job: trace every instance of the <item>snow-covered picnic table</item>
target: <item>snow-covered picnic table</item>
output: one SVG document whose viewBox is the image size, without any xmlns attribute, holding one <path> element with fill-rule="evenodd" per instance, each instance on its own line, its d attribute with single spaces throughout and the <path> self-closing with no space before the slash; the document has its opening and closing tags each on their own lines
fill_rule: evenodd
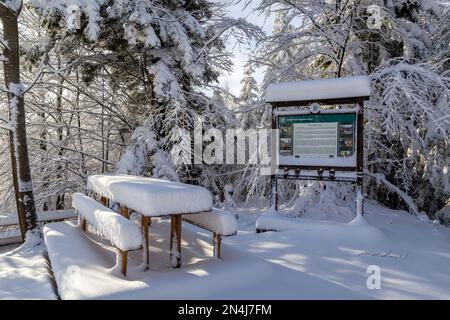
<svg viewBox="0 0 450 320">
<path fill-rule="evenodd" d="M 88 178 L 88 190 L 101 197 L 103 204 L 107 206 L 112 201 L 119 204 L 121 213 L 125 216 L 129 218 L 129 209 L 142 214 L 142 226 L 144 237 L 144 262 L 148 265 L 149 261 L 148 252 L 149 239 L 148 238 L 148 232 L 152 217 L 170 216 L 171 220 L 170 243 L 170 260 L 172 267 L 176 268 L 181 266 L 181 233 L 182 215 L 192 215 L 212 211 L 212 197 L 209 191 L 203 187 L 151 178 L 126 175 L 93 175 Z"/>
</svg>

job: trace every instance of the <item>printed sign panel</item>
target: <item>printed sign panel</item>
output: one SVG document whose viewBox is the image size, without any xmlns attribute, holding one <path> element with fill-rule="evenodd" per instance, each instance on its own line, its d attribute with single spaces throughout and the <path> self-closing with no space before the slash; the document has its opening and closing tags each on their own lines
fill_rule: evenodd
<svg viewBox="0 0 450 320">
<path fill-rule="evenodd" d="M 286 115 L 278 115 L 279 143 L 279 166 L 287 165 L 296 166 L 307 166 L 350 167 L 356 166 L 356 129 L 357 117 L 356 113 L 337 114 L 333 113 L 327 114 Z"/>
</svg>

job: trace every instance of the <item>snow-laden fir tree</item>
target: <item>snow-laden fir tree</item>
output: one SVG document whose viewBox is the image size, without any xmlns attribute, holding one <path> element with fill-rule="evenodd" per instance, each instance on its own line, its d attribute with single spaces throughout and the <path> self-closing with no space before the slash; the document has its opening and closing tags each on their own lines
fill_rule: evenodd
<svg viewBox="0 0 450 320">
<path fill-rule="evenodd" d="M 241 124 L 244 129 L 248 129 L 252 128 L 254 129 L 259 126 L 258 122 L 260 118 L 259 114 L 261 109 L 257 105 L 259 90 L 257 82 L 254 76 L 255 70 L 251 64 L 247 62 L 244 68 L 244 76 L 241 81 L 241 92 L 239 98 L 239 109 Z"/>
<path fill-rule="evenodd" d="M 236 20 L 226 16 L 219 4 L 205 0 L 189 1 L 152 1 L 148 0 L 134 1 L 123 0 L 107 1 L 62 1 L 30 0 L 30 4 L 45 18 L 44 23 L 53 39 L 68 39 L 84 48 L 79 53 L 78 64 L 83 80 L 95 81 L 102 72 L 112 90 L 120 91 L 120 99 L 124 100 L 123 115 L 128 120 L 124 130 L 124 141 L 132 141 L 119 162 L 116 171 L 212 185 L 215 175 L 207 172 L 215 168 L 200 165 L 192 166 L 192 132 L 197 122 L 201 122 L 205 128 L 213 127 L 223 130 L 235 117 L 204 93 L 223 71 L 231 71 L 230 55 L 225 50 L 223 39 L 232 35 L 241 40 L 261 35 L 259 29 L 241 19 Z M 214 177 L 210 182 L 208 175 Z"/>
</svg>

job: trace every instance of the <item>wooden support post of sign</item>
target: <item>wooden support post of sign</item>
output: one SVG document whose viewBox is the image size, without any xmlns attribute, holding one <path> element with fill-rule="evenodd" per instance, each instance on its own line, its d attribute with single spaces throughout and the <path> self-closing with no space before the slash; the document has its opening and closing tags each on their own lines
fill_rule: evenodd
<svg viewBox="0 0 450 320">
<path fill-rule="evenodd" d="M 181 215 L 171 215 L 171 221 L 170 244 L 170 263 L 172 268 L 179 268 L 181 265 L 181 235 L 182 219 Z"/>
<path fill-rule="evenodd" d="M 272 132 L 271 137 L 272 141 L 271 164 L 271 171 L 272 169 L 271 176 L 271 207 L 276 211 L 278 211 L 278 181 L 276 175 L 276 169 L 278 166 L 277 162 L 277 158 L 278 138 L 276 133 L 277 127 L 277 123 L 275 115 L 273 113 L 273 108 L 272 110 L 272 117 L 271 126 Z"/>
<path fill-rule="evenodd" d="M 276 176 L 272 174 L 271 179 L 271 207 L 274 208 L 275 211 L 278 211 L 279 198 L 278 191 L 278 180 Z"/>
<path fill-rule="evenodd" d="M 359 204 L 357 202 L 357 207 L 360 205 L 361 211 L 361 215 L 364 215 L 364 187 L 363 183 L 364 165 L 364 100 L 360 100 L 358 103 L 359 108 L 357 116 L 357 186 L 358 190 L 356 191 L 361 194 L 357 196 L 357 200 L 362 202 Z"/>
<path fill-rule="evenodd" d="M 149 268 L 149 228 L 151 224 L 151 217 L 146 216 L 142 215 L 141 226 L 142 224 L 143 242 L 143 258 L 145 266 L 145 270 Z"/>
</svg>

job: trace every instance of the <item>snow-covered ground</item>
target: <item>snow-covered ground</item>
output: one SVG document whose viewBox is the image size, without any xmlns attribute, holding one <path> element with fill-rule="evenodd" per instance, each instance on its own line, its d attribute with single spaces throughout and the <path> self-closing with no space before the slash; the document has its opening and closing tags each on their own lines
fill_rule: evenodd
<svg viewBox="0 0 450 320">
<path fill-rule="evenodd" d="M 35 246 L 37 247 L 25 245 L 18 248 L 13 248 L 16 246 L 10 246 L 0 247 L 0 300 L 9 299 L 55 299 L 57 298 L 49 271 L 49 266 L 47 261 L 44 257 L 45 245 Z M 4 252 L 3 249 L 9 249 L 9 252 Z"/>
<path fill-rule="evenodd" d="M 289 219 L 289 225 L 285 220 L 284 227 L 290 231 L 264 233 L 257 236 L 251 233 L 241 235 L 239 239 L 232 239 L 232 246 L 238 241 L 242 249 L 263 259 L 298 272 L 302 272 L 349 290 L 362 298 L 391 299 L 450 299 L 450 230 L 440 225 L 434 225 L 428 221 L 423 222 L 405 212 L 390 210 L 377 205 L 367 204 L 364 219 L 346 224 L 336 222 L 307 219 L 298 219 L 295 224 Z M 366 285 L 368 276 L 367 269 L 371 265 L 379 266 L 381 270 L 381 289 L 369 290 Z M 330 294 L 336 298 L 348 298 L 338 290 Z"/>
<path fill-rule="evenodd" d="M 255 234 L 255 222 L 259 214 L 249 210 L 240 212 L 238 236 L 224 238 L 222 250 L 223 260 L 212 260 L 211 233 L 184 223 L 182 247 L 183 265 L 181 269 L 169 269 L 169 220 L 160 219 L 152 223 L 150 257 L 151 270 L 143 273 L 138 267 L 141 261 L 141 253 L 137 251 L 130 254 L 128 279 L 123 278 L 112 271 L 115 255 L 111 247 L 96 237 L 88 237 L 71 223 L 52 224 L 47 237 L 54 272 L 59 285 L 60 296 L 66 299 L 232 299 L 311 299 L 315 298 L 332 299 L 450 299 L 450 229 L 425 221 L 421 221 L 405 212 L 390 210 L 374 204 L 367 204 L 364 218 L 348 223 L 301 218 L 285 220 L 286 231 Z M 36 258 L 23 260 L 25 253 L 20 252 L 0 257 L 0 297 L 15 297 L 52 298 L 50 282 L 45 274 L 45 268 L 34 269 L 34 277 L 19 272 L 3 274 L 6 266 L 20 265 L 21 270 L 41 262 Z M 366 284 L 368 266 L 379 266 L 381 271 L 381 288 L 369 290 Z"/>
</svg>

